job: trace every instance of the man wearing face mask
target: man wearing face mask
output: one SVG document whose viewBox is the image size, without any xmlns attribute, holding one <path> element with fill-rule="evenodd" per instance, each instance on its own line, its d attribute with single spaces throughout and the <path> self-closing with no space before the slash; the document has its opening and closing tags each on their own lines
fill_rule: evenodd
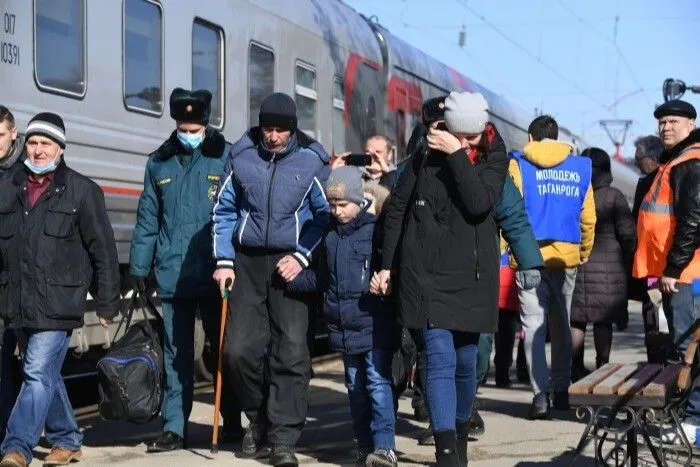
<svg viewBox="0 0 700 467">
<path fill-rule="evenodd" d="M 220 298 L 216 284 L 210 277 L 216 266 L 211 253 L 211 214 L 217 189 L 230 147 L 222 134 L 208 125 L 212 95 L 208 90 L 189 91 L 176 87 L 170 97 L 170 114 L 176 124 L 176 130 L 149 158 L 145 168 L 144 189 L 139 201 L 136 224 L 133 235 L 130 258 L 130 270 L 135 288 L 144 293 L 146 279 L 155 260 L 156 290 L 161 301 L 164 324 L 164 347 L 165 387 L 161 410 L 163 433 L 147 447 L 147 452 L 163 452 L 187 447 L 187 422 L 192 410 L 194 362 L 194 335 L 195 317 L 198 309 L 204 330 L 215 351 L 218 344 Z M 241 437 L 240 412 L 229 408 L 235 405 L 235 400 L 224 382 L 222 414 L 224 418 L 224 439 L 232 441 Z"/>
<path fill-rule="evenodd" d="M 59 115 L 41 112 L 30 121 L 26 131 L 26 158 L 24 165 L 16 164 L 0 182 L 0 252 L 2 260 L 0 275 L 0 314 L 8 328 L 14 330 L 23 358 L 23 383 L 7 424 L 6 435 L 1 448 L 4 457 L 0 463 L 1 467 L 25 467 L 30 462 L 43 430 L 52 448 L 43 465 L 64 465 L 81 458 L 82 435 L 76 422 L 60 372 L 70 343 L 72 330 L 82 326 L 86 298 L 89 286 L 100 322 L 104 327 L 120 310 L 119 292 L 120 284 L 116 245 L 100 187 L 89 179 L 67 167 L 63 159 L 66 142 L 64 122 Z"/>
<path fill-rule="evenodd" d="M 286 285 L 311 263 L 313 252 L 320 243 L 330 215 L 323 188 L 329 173 L 329 156 L 320 144 L 297 129 L 296 105 L 290 96 L 275 92 L 263 100 L 259 115 L 259 126 L 250 129 L 233 145 L 226 177 L 214 208 L 214 255 L 217 261 L 214 277 L 223 295 L 228 279 L 234 284 L 226 330 L 224 361 L 250 424 L 242 443 L 243 456 L 256 456 L 267 440 L 272 446 L 271 464 L 275 466 L 293 466 L 299 464 L 293 451 L 306 419 L 310 373 L 310 358 L 306 338 L 308 323 L 307 305 L 300 299 L 289 294 Z"/>
</svg>

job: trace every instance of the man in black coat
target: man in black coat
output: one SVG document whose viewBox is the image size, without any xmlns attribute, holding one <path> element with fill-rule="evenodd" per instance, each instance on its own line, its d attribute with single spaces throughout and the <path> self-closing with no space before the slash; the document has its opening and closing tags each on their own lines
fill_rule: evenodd
<svg viewBox="0 0 700 467">
<path fill-rule="evenodd" d="M 672 339 L 669 333 L 660 333 L 658 319 L 656 315 L 656 308 L 652 303 L 647 292 L 646 280 L 630 277 L 629 288 L 629 298 L 643 302 L 642 306 L 645 335 L 645 343 L 647 350 L 648 362 L 653 363 L 663 363 L 672 344 Z M 655 135 L 649 135 L 635 139 L 635 164 L 642 173 L 635 190 L 632 213 L 636 223 L 638 217 L 640 204 L 650 188 L 656 175 L 661 155 L 664 149 L 664 145 L 659 137 Z M 672 321 L 667 318 L 668 323 Z"/>
<path fill-rule="evenodd" d="M 82 326 L 86 296 L 90 285 L 100 322 L 104 328 L 119 311 L 119 291 L 120 285 L 116 245 L 100 187 L 88 178 L 68 168 L 62 159 L 66 144 L 64 123 L 59 115 L 41 112 L 30 121 L 26 131 L 26 160 L 0 181 L 0 304 L 0 313 L 7 327 L 15 331 L 23 358 L 24 380 L 8 422 L 6 436 L 1 448 L 4 455 L 0 467 L 23 467 L 31 462 L 34 448 L 46 426 L 46 438 L 53 448 L 45 460 L 47 465 L 62 465 L 80 459 L 82 438 L 60 373 L 70 342 L 72 330 Z"/>
<path fill-rule="evenodd" d="M 0 438 L 0 444 L 4 438 L 6 424 L 15 401 L 16 393 L 16 385 L 19 378 L 19 373 L 14 355 L 17 343 L 14 332 L 5 329 L 4 324 L 0 318 Z M 22 160 L 23 152 L 22 138 L 18 134 L 13 114 L 7 107 L 0 105 L 0 178 L 9 173 L 14 164 Z"/>
</svg>

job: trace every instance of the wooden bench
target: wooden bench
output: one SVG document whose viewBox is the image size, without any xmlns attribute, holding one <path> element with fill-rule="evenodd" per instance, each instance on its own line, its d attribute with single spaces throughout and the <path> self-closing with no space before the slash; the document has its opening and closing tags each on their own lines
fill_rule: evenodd
<svg viewBox="0 0 700 467">
<path fill-rule="evenodd" d="M 616 466 L 637 465 L 637 433 L 641 434 L 658 466 L 666 466 L 666 450 L 660 441 L 654 445 L 648 430 L 650 424 L 660 429 L 665 423 L 674 426 L 682 438 L 684 447 L 683 454 L 687 456 L 687 466 L 692 465 L 693 449 L 682 431 L 678 414 L 686 402 L 698 362 L 697 356 L 700 352 L 700 318 L 695 323 L 692 340 L 681 362 L 664 365 L 643 362 L 632 364 L 608 363 L 569 387 L 569 399 L 572 406 L 579 406 L 576 413 L 579 419 L 589 418 L 587 425 L 575 451 L 575 457 L 580 454 L 591 436 L 594 440 L 597 462 L 607 465 L 607 459 L 614 458 Z M 614 438 L 614 445 L 607 454 L 603 455 L 603 446 L 610 436 Z"/>
</svg>

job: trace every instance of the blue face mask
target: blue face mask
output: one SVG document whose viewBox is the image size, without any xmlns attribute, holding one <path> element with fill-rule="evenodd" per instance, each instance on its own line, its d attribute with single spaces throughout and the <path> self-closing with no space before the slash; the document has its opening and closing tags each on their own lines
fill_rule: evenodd
<svg viewBox="0 0 700 467">
<path fill-rule="evenodd" d="M 179 140 L 185 148 L 189 148 L 190 150 L 194 150 L 198 148 L 202 144 L 204 137 L 204 133 L 192 134 L 177 131 L 177 136 Z"/>
<path fill-rule="evenodd" d="M 37 166 L 32 163 L 28 157 L 24 161 L 25 166 L 32 172 L 37 175 L 43 175 L 55 171 L 57 167 L 57 161 L 59 158 L 58 155 L 55 159 L 45 166 Z"/>
</svg>

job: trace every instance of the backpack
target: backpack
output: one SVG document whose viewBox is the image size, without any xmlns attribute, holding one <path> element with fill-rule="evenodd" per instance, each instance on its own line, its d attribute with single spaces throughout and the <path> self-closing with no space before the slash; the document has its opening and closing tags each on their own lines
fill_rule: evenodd
<svg viewBox="0 0 700 467">
<path fill-rule="evenodd" d="M 138 293 L 134 291 L 129 312 L 126 317 L 126 324 L 124 335 L 113 343 L 105 356 L 97 362 L 99 400 L 98 409 L 101 417 L 106 420 L 123 420 L 135 423 L 147 423 L 159 414 L 163 394 L 163 380 L 164 372 L 163 353 L 160 335 L 149 321 L 147 311 L 154 316 L 159 327 L 162 328 L 162 319 L 149 297 L 139 297 Z M 131 324 L 133 313 L 140 306 L 144 316 L 144 321 Z M 125 321 L 122 319 L 115 336 Z"/>
</svg>

